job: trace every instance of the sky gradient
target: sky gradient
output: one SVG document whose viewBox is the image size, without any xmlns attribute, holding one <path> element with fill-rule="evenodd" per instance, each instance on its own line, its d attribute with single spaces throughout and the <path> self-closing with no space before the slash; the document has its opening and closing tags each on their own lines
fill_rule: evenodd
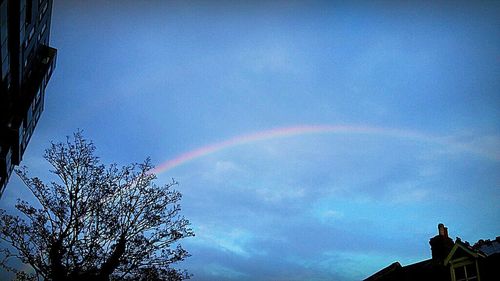
<svg viewBox="0 0 500 281">
<path fill-rule="evenodd" d="M 49 167 L 41 156 L 51 140 L 60 141 L 80 128 L 97 145 L 97 153 L 105 163 L 139 162 L 151 155 L 160 182 L 179 181 L 184 215 L 190 220 L 197 236 L 181 242 L 193 256 L 178 266 L 194 274 L 193 280 L 360 280 L 395 261 L 407 264 L 430 258 L 429 239 L 437 234 L 437 223 L 448 225 L 450 236 L 473 242 L 500 236 L 500 2 L 471 2 L 401 3 L 394 1 L 343 3 L 331 1 L 254 1 L 244 4 L 231 1 L 86 1 L 54 0 L 50 45 L 58 49 L 57 67 L 47 89 L 45 109 L 22 161 L 32 175 L 45 176 Z M 14 174 L 3 196 L 0 207 L 11 208 L 16 197 L 26 197 L 28 193 Z"/>
</svg>

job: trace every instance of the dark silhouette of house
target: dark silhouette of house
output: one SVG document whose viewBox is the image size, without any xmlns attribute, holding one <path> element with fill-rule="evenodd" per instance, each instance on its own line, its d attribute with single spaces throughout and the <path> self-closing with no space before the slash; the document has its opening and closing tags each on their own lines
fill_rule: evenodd
<svg viewBox="0 0 500 281">
<path fill-rule="evenodd" d="M 15 165 L 19 165 L 25 150 L 44 107 L 45 88 L 55 67 L 56 55 L 57 51 L 49 46 L 49 38 L 51 19 L 51 13 L 53 0 L 0 0 L 0 128 L 0 196 L 1 196 Z"/>
<path fill-rule="evenodd" d="M 398 261 L 368 277 L 363 281 L 407 281 L 420 280 L 459 281 L 495 281 L 500 280 L 500 236 L 493 240 L 480 240 L 472 246 L 458 238 L 454 241 L 448 237 L 448 229 L 442 224 L 438 224 L 438 234 L 429 241 L 431 248 L 432 258 L 413 264 L 402 266 Z"/>
</svg>

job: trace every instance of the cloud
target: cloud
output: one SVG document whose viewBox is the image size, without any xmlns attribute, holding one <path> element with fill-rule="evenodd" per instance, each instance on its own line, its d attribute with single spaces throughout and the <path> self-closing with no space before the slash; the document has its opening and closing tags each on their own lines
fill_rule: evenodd
<svg viewBox="0 0 500 281">
<path fill-rule="evenodd" d="M 197 235 L 197 239 L 190 242 L 192 243 L 207 246 L 219 251 L 228 252 L 235 255 L 247 258 L 254 254 L 252 251 L 248 250 L 246 246 L 253 238 L 253 234 L 250 232 L 240 228 L 225 229 L 225 226 L 221 227 L 217 227 L 212 225 L 199 225 L 195 228 L 195 232 Z"/>
<path fill-rule="evenodd" d="M 500 161 L 500 136 L 496 135 L 482 135 L 475 134 L 469 135 L 457 136 L 448 138 L 452 144 L 452 148 L 459 152 L 467 152 L 477 154 L 496 161 Z"/>
<path fill-rule="evenodd" d="M 360 280 L 367 277 L 367 272 L 375 272 L 380 268 L 380 264 L 388 264 L 388 261 L 392 261 L 397 260 L 398 256 L 389 256 L 385 253 L 346 251 L 324 251 L 315 258 L 311 259 L 295 259 L 295 263 L 300 264 L 305 267 L 312 268 L 325 272 L 326 272 L 332 276 L 338 276 L 339 279 L 346 280 L 351 279 L 356 280 Z"/>
<path fill-rule="evenodd" d="M 290 186 L 283 186 L 275 185 L 273 186 L 260 188 L 256 190 L 258 197 L 265 201 L 270 202 L 276 202 L 284 200 L 296 200 L 304 197 L 307 191 L 303 188 L 299 188 Z"/>
<path fill-rule="evenodd" d="M 207 275 L 219 278 L 234 280 L 238 280 L 240 279 L 249 277 L 249 274 L 241 272 L 220 264 L 218 263 L 209 263 L 208 265 L 204 266 L 204 271 L 205 271 Z"/>
<path fill-rule="evenodd" d="M 203 255 L 224 268 L 214 272 L 239 275 L 232 280 L 350 280 L 359 279 L 395 261 L 415 261 L 427 257 L 428 249 L 426 242 L 433 233 L 436 220 L 448 221 L 457 198 L 465 198 L 464 193 L 449 192 L 460 188 L 449 182 L 451 177 L 460 182 L 456 168 L 463 166 L 462 162 L 450 157 L 419 157 L 424 153 L 441 148 L 439 144 L 414 142 L 389 137 L 321 135 L 269 141 L 240 146 L 211 155 L 197 161 L 195 170 L 201 177 L 191 177 L 188 182 L 182 182 L 191 191 L 184 197 L 196 205 L 184 204 L 184 209 L 194 215 L 191 219 L 197 234 L 186 247 L 194 255 Z M 444 211 L 439 202 L 447 193 L 455 196 Z M 199 280 L 224 279 L 205 272 L 195 271 L 196 276 L 206 276 Z M 194 262 L 192 268 L 205 268 L 201 258 L 199 262 Z M 427 226 L 433 227 L 429 233 L 423 230 Z M 478 172 L 472 169 L 469 177 Z M 363 264 L 359 268 L 354 266 L 359 262 Z M 265 268 L 270 261 L 273 265 Z"/>
<path fill-rule="evenodd" d="M 328 209 L 324 210 L 320 210 L 320 211 L 316 213 L 316 215 L 319 219 L 321 221 L 324 223 L 333 223 L 336 221 L 345 217 L 345 215 L 343 212 L 331 209 Z"/>
<path fill-rule="evenodd" d="M 430 194 L 429 190 L 422 188 L 416 187 L 419 186 L 415 183 L 405 183 L 392 187 L 391 194 L 388 201 L 395 204 L 411 203 L 415 203 L 420 202 L 428 198 L 429 193 Z"/>
<path fill-rule="evenodd" d="M 219 184 L 223 182 L 228 178 L 232 178 L 244 176 L 246 173 L 245 169 L 239 165 L 235 161 L 225 160 L 215 160 L 214 164 L 207 165 L 203 172 L 203 176 L 205 179 Z"/>
</svg>

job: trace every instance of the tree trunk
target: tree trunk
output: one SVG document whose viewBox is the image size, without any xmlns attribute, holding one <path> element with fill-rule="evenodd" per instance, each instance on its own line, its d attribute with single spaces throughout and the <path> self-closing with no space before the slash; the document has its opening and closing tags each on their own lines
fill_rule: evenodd
<svg viewBox="0 0 500 281">
<path fill-rule="evenodd" d="M 102 266 L 96 279 L 100 281 L 109 281 L 109 277 L 113 272 L 119 265 L 120 263 L 120 259 L 124 253 L 126 244 L 125 234 L 122 234 L 111 255 Z"/>
<path fill-rule="evenodd" d="M 50 279 L 54 281 L 65 281 L 66 279 L 66 270 L 62 263 L 63 250 L 62 243 L 62 239 L 57 239 L 49 248 L 50 275 Z"/>
</svg>

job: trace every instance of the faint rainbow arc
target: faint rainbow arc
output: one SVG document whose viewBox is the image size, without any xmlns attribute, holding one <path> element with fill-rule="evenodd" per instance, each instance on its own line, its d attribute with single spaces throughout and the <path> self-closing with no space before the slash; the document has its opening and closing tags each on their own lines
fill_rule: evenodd
<svg viewBox="0 0 500 281">
<path fill-rule="evenodd" d="M 159 165 L 149 172 L 158 174 L 166 171 L 190 161 L 227 148 L 244 144 L 271 139 L 301 135 L 319 133 L 338 133 L 361 134 L 384 135 L 384 136 L 404 138 L 450 146 L 469 152 L 481 155 L 496 160 L 500 160 L 498 156 L 485 155 L 485 153 L 467 145 L 454 142 L 444 137 L 439 137 L 427 135 L 416 131 L 381 127 L 342 125 L 302 125 L 298 126 L 283 127 L 266 130 L 234 137 L 228 139 L 220 142 L 210 144 L 184 153 Z"/>
</svg>

